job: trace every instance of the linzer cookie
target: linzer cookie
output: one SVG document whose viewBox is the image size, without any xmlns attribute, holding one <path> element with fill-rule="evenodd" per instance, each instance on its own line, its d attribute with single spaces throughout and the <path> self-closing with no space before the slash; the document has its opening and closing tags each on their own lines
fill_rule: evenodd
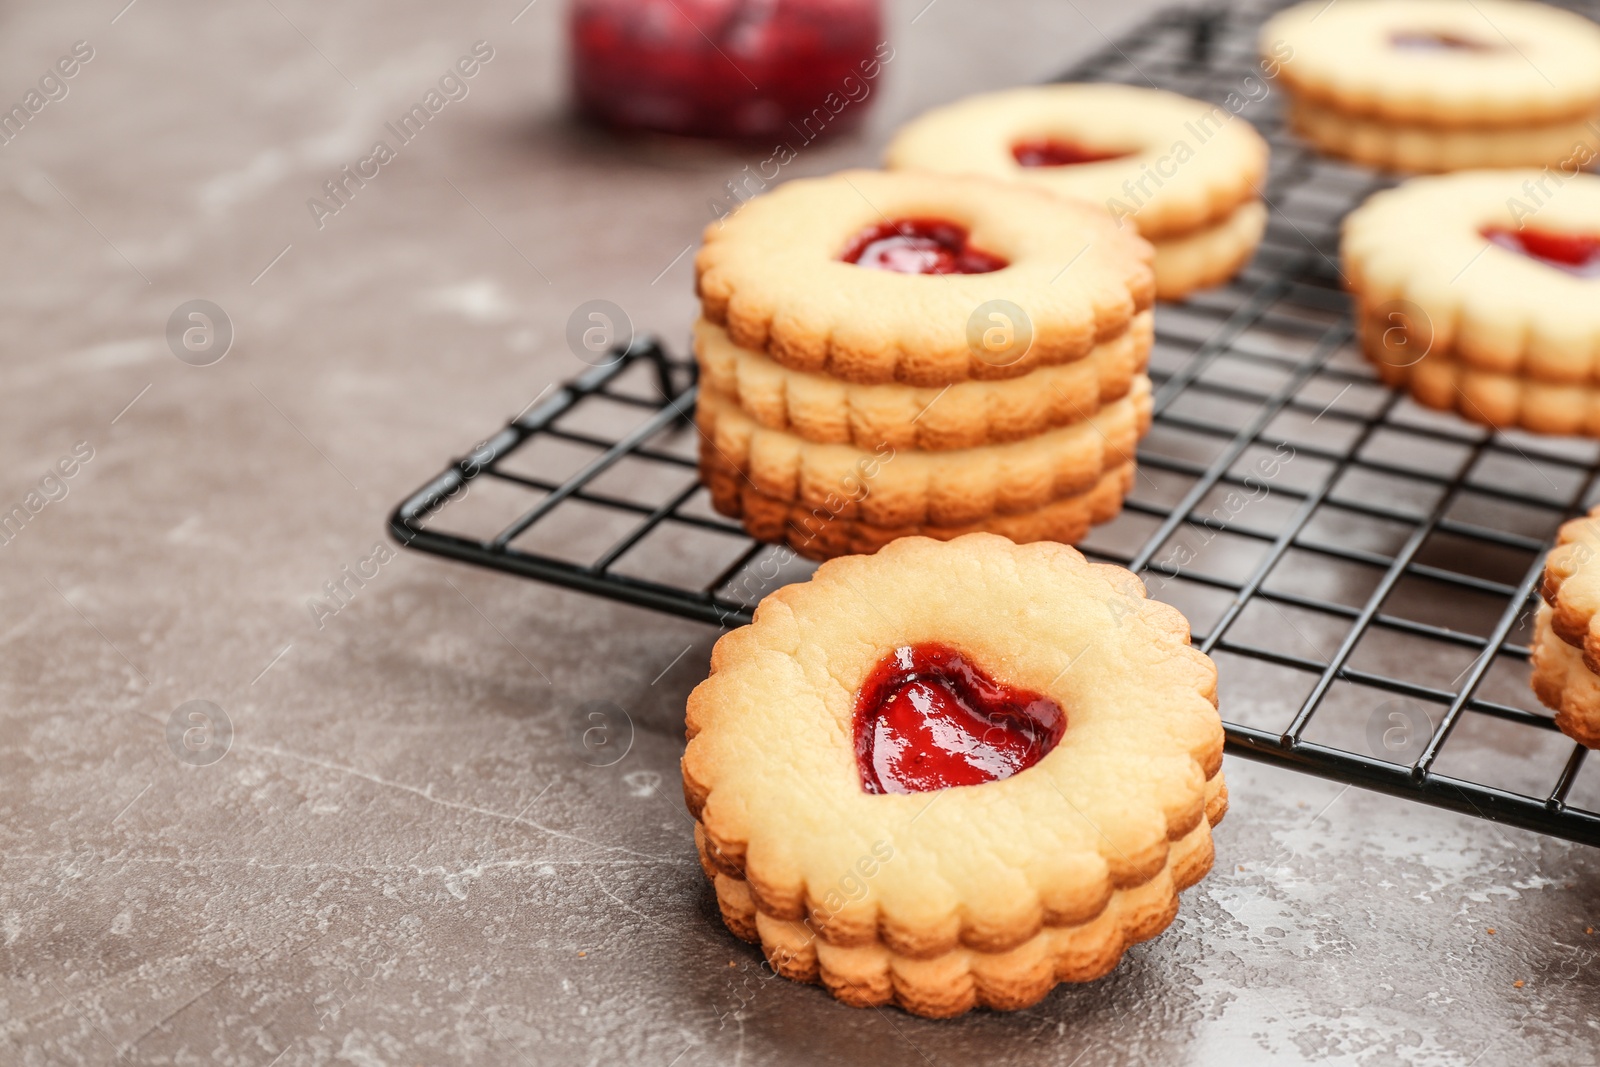
<svg viewBox="0 0 1600 1067">
<path fill-rule="evenodd" d="M 941 451 L 1023 439 L 1095 415 L 1101 407 L 1126 395 L 1147 364 L 1153 339 L 1152 313 L 1144 310 L 1133 318 L 1124 333 L 1097 345 L 1082 359 L 1042 368 L 1023 377 L 994 381 L 966 381 L 938 388 L 854 384 L 823 375 L 790 370 L 761 353 L 734 345 L 724 330 L 702 319 L 695 324 L 694 345 L 704 385 L 733 401 L 758 424 L 822 443 L 849 443 L 870 451 L 886 444 L 892 448 Z"/>
<path fill-rule="evenodd" d="M 713 651 L 711 676 L 689 697 L 683 779 L 701 861 L 730 931 L 759 945 L 778 974 L 820 985 L 855 1007 L 897 1004 L 918 1015 L 947 1018 L 976 1007 L 1017 1010 L 1039 1001 L 1058 983 L 1089 981 L 1112 971 L 1128 946 L 1160 934 L 1177 914 L 1179 891 L 1201 880 L 1213 863 L 1211 828 L 1227 809 L 1214 665 L 1190 646 L 1188 624 L 1177 610 L 1148 599 L 1135 576 L 1053 543 L 1018 546 L 997 535 L 974 534 L 948 542 L 903 537 L 874 554 L 826 562 L 809 581 L 774 592 L 758 606 L 753 624 L 723 636 Z"/>
<path fill-rule="evenodd" d="M 1102 206 L 1115 220 L 1129 219 L 1155 246 L 1154 266 L 1158 297 L 1171 300 L 1230 278 L 1250 259 L 1264 231 L 1267 211 L 1260 198 L 1268 161 L 1268 145 L 1234 109 L 1155 90 L 1115 84 L 1058 84 L 976 95 L 927 113 L 899 130 L 886 153 L 890 168 L 982 175 L 1017 182 Z"/>
<path fill-rule="evenodd" d="M 1076 540 L 1118 513 L 1134 477 L 1134 455 L 1151 419 L 1150 383 L 1143 373 L 1152 347 L 1151 246 L 1092 207 L 1036 190 L 982 178 L 860 171 L 792 183 L 745 205 L 724 226 L 709 228 L 697 265 L 703 316 L 694 329 L 701 381 L 696 420 L 701 433 L 701 473 L 715 507 L 760 539 L 783 543 L 812 558 L 874 550 L 903 535 L 949 539 L 977 530 L 999 531 L 1018 540 Z"/>
<path fill-rule="evenodd" d="M 1279 76 L 1291 92 L 1290 122 L 1322 150 L 1373 165 L 1420 171 L 1549 165 L 1574 173 L 1595 158 L 1600 145 L 1600 27 L 1576 13 L 1521 0 L 1310 0 L 1277 14 L 1261 29 L 1260 48 L 1275 59 Z"/>
<path fill-rule="evenodd" d="M 1556 726 L 1573 739 L 1589 748 L 1600 747 L 1600 621 L 1600 508 L 1564 524 L 1546 562 L 1541 589 L 1545 603 L 1540 607 L 1532 651 L 1532 686 L 1541 701 L 1556 711 Z"/>
<path fill-rule="evenodd" d="M 1417 401 L 1496 427 L 1516 426 L 1540 432 L 1600 435 L 1600 201 L 1600 178 L 1587 174 L 1563 176 L 1547 171 L 1484 171 L 1415 179 L 1373 196 L 1344 221 L 1341 250 L 1347 282 L 1358 303 L 1358 322 L 1364 350 L 1388 383 L 1406 387 Z"/>
<path fill-rule="evenodd" d="M 768 497 L 822 509 L 842 519 L 860 519 L 875 526 L 950 525 L 979 521 L 991 516 L 1036 510 L 1063 497 L 1089 491 L 1108 470 L 1130 463 L 1152 416 L 1149 378 L 1140 375 L 1129 395 L 1103 408 L 1094 416 L 1023 440 L 946 452 L 881 449 L 869 451 L 845 444 L 820 444 L 758 425 L 731 402 L 711 391 L 701 392 L 696 418 L 705 442 L 701 463 L 716 462 L 740 474 L 755 490 Z"/>
<path fill-rule="evenodd" d="M 697 290 L 705 319 L 724 328 L 735 345 L 764 353 L 782 366 L 862 384 L 889 383 L 939 387 L 970 379 L 1004 379 L 1084 357 L 1099 343 L 1117 337 L 1154 298 L 1149 246 L 1124 235 L 1102 213 L 1021 186 L 941 175 L 849 171 L 824 178 L 795 180 L 748 202 L 724 222 L 708 226 L 696 262 Z M 982 338 L 991 323 L 979 310 L 998 300 L 1020 309 L 1027 321 L 999 324 L 1005 343 L 991 344 Z"/>
</svg>

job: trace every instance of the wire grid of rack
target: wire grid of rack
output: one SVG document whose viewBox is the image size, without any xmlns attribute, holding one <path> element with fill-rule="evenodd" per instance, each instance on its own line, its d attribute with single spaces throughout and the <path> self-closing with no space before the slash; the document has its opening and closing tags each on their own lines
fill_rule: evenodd
<svg viewBox="0 0 1600 1067">
<path fill-rule="evenodd" d="M 1217 659 L 1229 750 L 1337 780 L 1591 844 L 1600 844 L 1600 773 L 1557 731 L 1526 685 L 1532 612 L 1545 551 L 1559 523 L 1592 503 L 1600 461 L 1597 444 L 1493 432 L 1418 407 L 1380 385 L 1357 351 L 1337 265 L 1337 223 L 1349 209 L 1394 177 L 1316 156 L 1284 129 L 1276 89 L 1263 92 L 1254 39 L 1265 8 L 1164 12 L 1062 79 L 1148 83 L 1220 104 L 1237 91 L 1249 118 L 1273 144 L 1268 233 L 1254 262 L 1232 283 L 1159 310 L 1150 374 L 1157 387 L 1153 428 L 1139 450 L 1139 478 L 1120 519 L 1094 530 L 1080 548 L 1142 574 L 1153 595 L 1186 611 L 1199 648 Z M 729 628 L 747 622 L 759 597 L 813 569 L 714 512 L 696 478 L 693 365 L 642 339 L 512 421 L 402 503 L 390 517 L 391 532 L 408 547 Z"/>
</svg>

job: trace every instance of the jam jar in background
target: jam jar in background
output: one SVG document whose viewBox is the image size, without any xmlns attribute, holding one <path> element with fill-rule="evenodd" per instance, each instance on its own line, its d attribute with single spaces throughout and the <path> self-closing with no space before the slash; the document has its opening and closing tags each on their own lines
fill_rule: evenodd
<svg viewBox="0 0 1600 1067">
<path fill-rule="evenodd" d="M 571 76 L 578 108 L 583 114 L 612 128 L 656 131 L 697 137 L 757 141 L 780 137 L 807 141 L 844 130 L 858 123 L 870 103 L 881 67 L 893 54 L 883 37 L 881 0 L 572 0 L 570 11 Z"/>
</svg>

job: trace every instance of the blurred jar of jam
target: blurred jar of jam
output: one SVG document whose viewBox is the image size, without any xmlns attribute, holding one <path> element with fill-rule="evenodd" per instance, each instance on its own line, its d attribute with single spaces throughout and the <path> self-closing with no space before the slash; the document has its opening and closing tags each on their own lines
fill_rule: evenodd
<svg viewBox="0 0 1600 1067">
<path fill-rule="evenodd" d="M 571 71 L 577 104 L 584 114 L 610 127 L 735 140 L 763 140 L 778 136 L 808 140 L 851 127 L 864 115 L 883 64 L 894 55 L 883 39 L 881 0 L 572 0 L 570 15 Z"/>
</svg>

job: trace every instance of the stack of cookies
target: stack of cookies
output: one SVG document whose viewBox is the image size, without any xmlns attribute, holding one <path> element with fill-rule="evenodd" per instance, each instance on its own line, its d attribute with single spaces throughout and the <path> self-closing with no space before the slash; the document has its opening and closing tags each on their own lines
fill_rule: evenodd
<svg viewBox="0 0 1600 1067">
<path fill-rule="evenodd" d="M 696 418 L 702 434 L 701 473 L 718 511 L 741 519 L 750 534 L 816 559 L 876 550 L 897 537 L 919 534 L 944 540 L 973 531 L 997 532 L 1019 541 L 1082 539 L 1090 526 L 1116 516 L 1133 481 L 1135 449 L 1151 420 L 1150 383 L 1143 373 L 1152 340 L 1150 244 L 1120 229 L 1097 209 L 1006 182 L 935 174 L 858 171 L 787 183 L 708 229 L 695 266 L 703 314 L 694 331 L 702 378 Z"/>
<path fill-rule="evenodd" d="M 1357 322 L 1365 352 L 1387 384 L 1407 388 L 1416 401 L 1492 427 L 1600 437 L 1600 178 L 1589 174 L 1561 177 L 1547 171 L 1495 170 L 1416 178 L 1371 197 L 1344 222 L 1341 250 L 1344 273 L 1357 302 Z"/>
<path fill-rule="evenodd" d="M 1600 27 L 1575 13 L 1521 0 L 1310 0 L 1280 13 L 1264 25 L 1258 45 L 1293 96 L 1289 118 L 1298 131 L 1326 152 L 1372 165 L 1418 171 L 1443 171 L 1481 167 L 1559 167 L 1573 174 L 1600 153 Z"/>
<path fill-rule="evenodd" d="M 1545 602 L 1539 607 L 1532 650 L 1532 687 L 1541 701 L 1556 711 L 1555 724 L 1572 739 L 1589 748 L 1600 748 L 1600 627 L 1595 626 L 1600 614 L 1600 507 L 1586 516 L 1564 524 L 1545 566 L 1541 591 Z"/>
<path fill-rule="evenodd" d="M 1269 146 L 1240 113 L 1261 95 L 1230 94 L 1221 106 L 1159 90 L 1116 84 L 1056 84 L 980 94 L 928 112 L 900 130 L 885 153 L 888 167 L 981 175 L 1019 182 L 1103 207 L 1108 214 L 1153 242 L 1157 298 L 1173 301 L 1231 278 L 1249 261 L 1263 235 L 1268 214 L 1260 193 L 1267 176 Z M 1262 95 L 1266 86 L 1250 79 Z"/>
</svg>

